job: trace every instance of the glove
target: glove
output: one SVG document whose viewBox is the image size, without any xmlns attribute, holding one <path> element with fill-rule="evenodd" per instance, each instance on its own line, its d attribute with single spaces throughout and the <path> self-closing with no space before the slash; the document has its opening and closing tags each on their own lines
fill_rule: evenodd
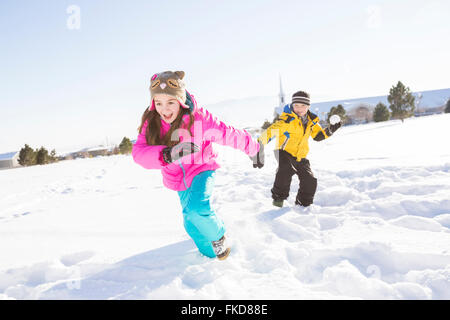
<svg viewBox="0 0 450 320">
<path fill-rule="evenodd" d="M 333 125 L 329 125 L 329 130 L 332 134 L 336 131 L 342 126 L 342 122 L 339 122 Z"/>
<path fill-rule="evenodd" d="M 176 145 L 172 147 L 167 147 L 162 150 L 162 154 L 163 158 L 166 163 L 171 163 L 183 157 L 199 151 L 200 149 L 197 145 L 191 142 L 184 142 Z"/>
<path fill-rule="evenodd" d="M 259 145 L 260 147 L 258 153 L 254 156 L 249 158 L 252 160 L 254 169 L 255 168 L 262 168 L 264 165 L 264 145 L 260 142 L 259 141 Z"/>
</svg>

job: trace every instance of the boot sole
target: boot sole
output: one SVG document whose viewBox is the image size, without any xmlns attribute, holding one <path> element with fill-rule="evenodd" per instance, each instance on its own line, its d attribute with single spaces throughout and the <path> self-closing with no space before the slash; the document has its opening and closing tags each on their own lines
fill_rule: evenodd
<svg viewBox="0 0 450 320">
<path fill-rule="evenodd" d="M 231 249 L 229 248 L 227 248 L 224 253 L 223 253 L 219 256 L 216 257 L 220 260 L 224 260 L 229 256 Z"/>
</svg>

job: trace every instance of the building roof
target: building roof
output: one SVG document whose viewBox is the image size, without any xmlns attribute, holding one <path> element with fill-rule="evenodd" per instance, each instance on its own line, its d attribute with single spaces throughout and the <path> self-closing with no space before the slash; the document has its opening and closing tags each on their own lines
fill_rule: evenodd
<svg viewBox="0 0 450 320">
<path fill-rule="evenodd" d="M 76 152 L 86 152 L 95 151 L 106 150 L 110 150 L 111 148 L 112 147 L 99 146 L 95 147 L 89 147 L 82 149 Z"/>
<path fill-rule="evenodd" d="M 0 160 L 10 160 L 17 154 L 18 154 L 19 151 L 15 151 L 17 152 L 12 152 L 0 154 Z"/>
</svg>

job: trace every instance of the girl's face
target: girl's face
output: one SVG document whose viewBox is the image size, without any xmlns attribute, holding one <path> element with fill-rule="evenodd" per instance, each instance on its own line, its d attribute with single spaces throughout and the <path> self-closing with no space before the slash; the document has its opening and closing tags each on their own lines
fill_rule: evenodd
<svg viewBox="0 0 450 320">
<path fill-rule="evenodd" d="M 295 113 L 299 116 L 303 116 L 302 117 L 306 115 L 308 110 L 309 110 L 310 106 L 304 104 L 298 103 L 294 103 L 293 105 L 293 109 Z"/>
<path fill-rule="evenodd" d="M 181 107 L 179 101 L 175 98 L 171 96 L 164 94 L 156 94 L 154 97 L 155 107 L 161 118 L 167 123 L 171 124 L 177 117 Z"/>
</svg>

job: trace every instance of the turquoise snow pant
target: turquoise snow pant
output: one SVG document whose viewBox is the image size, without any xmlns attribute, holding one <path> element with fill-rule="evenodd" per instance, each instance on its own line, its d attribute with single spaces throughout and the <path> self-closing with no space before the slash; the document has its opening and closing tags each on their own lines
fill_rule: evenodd
<svg viewBox="0 0 450 320">
<path fill-rule="evenodd" d="M 183 211 L 184 225 L 186 231 L 193 240 L 201 253 L 212 258 L 216 257 L 211 242 L 219 240 L 225 233 L 225 229 L 223 221 L 217 217 L 210 204 L 210 200 L 214 185 L 214 171 L 209 170 L 200 173 L 194 177 L 190 188 L 184 191 L 178 191 L 178 193 Z"/>
</svg>

